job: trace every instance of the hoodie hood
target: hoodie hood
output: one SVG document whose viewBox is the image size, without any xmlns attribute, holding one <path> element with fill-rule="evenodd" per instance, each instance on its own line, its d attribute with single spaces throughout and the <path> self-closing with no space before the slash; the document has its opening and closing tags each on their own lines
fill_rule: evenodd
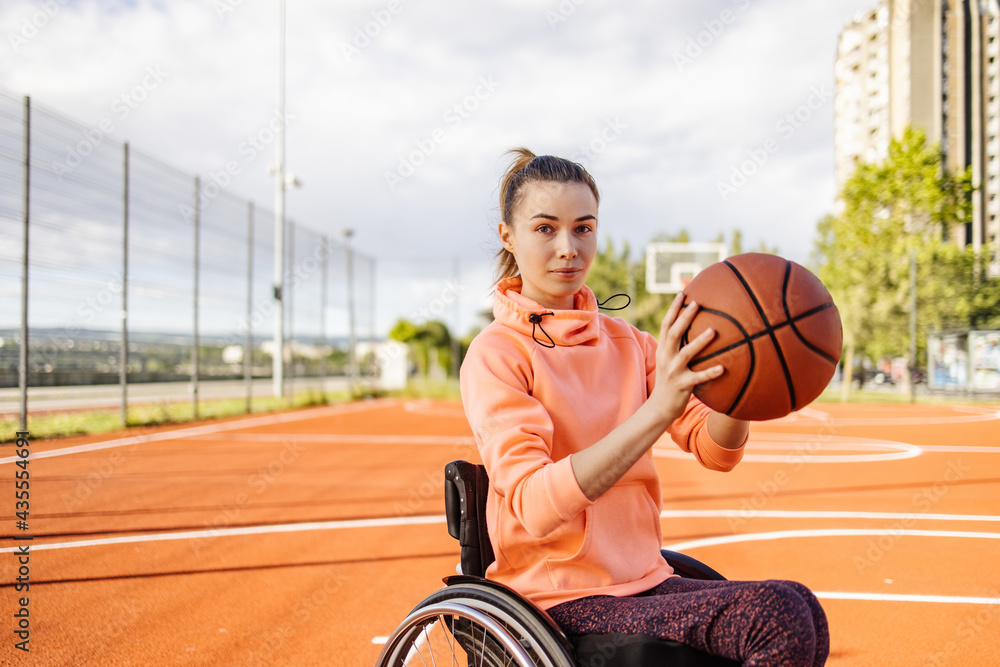
<svg viewBox="0 0 1000 667">
<path fill-rule="evenodd" d="M 560 310 L 548 309 L 521 294 L 522 279 L 518 276 L 505 279 L 498 284 L 495 290 L 493 312 L 496 321 L 524 335 L 532 337 L 542 346 L 572 346 L 599 340 L 600 331 L 598 304 L 593 292 L 585 285 L 573 296 L 574 308 L 570 310 Z"/>
</svg>

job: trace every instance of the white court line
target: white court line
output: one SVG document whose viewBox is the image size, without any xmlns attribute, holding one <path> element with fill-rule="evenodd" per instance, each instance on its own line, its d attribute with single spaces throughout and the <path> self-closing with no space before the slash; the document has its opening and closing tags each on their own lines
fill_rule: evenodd
<svg viewBox="0 0 1000 667">
<path fill-rule="evenodd" d="M 30 544 L 30 552 L 37 551 L 120 544 L 195 539 L 212 539 L 216 537 L 301 532 L 342 529 L 380 527 L 445 523 L 446 519 L 444 515 L 431 516 L 401 517 L 281 524 L 205 530 L 116 537 L 58 543 Z M 18 551 L 18 547 L 0 548 L 0 553 Z"/>
<path fill-rule="evenodd" d="M 807 415 L 805 409 L 792 413 L 791 418 L 781 418 L 793 422 L 804 419 L 812 419 L 830 426 L 877 425 L 921 425 L 963 423 L 990 421 L 1000 419 L 1000 410 L 975 406 L 933 406 L 937 407 L 946 407 L 954 412 L 965 412 L 965 415 L 942 417 L 838 417 L 826 412 L 811 409 Z"/>
<path fill-rule="evenodd" d="M 412 400 L 406 401 L 403 405 L 405 411 L 419 414 L 430 415 L 454 417 L 466 417 L 464 408 L 460 407 L 452 407 L 436 405 L 433 401 L 429 400 Z"/>
<path fill-rule="evenodd" d="M 194 539 L 210 539 L 218 537 L 362 528 L 437 524 L 446 522 L 445 515 L 428 515 L 430 516 L 397 517 L 301 523 L 277 524 L 144 535 L 116 537 L 58 543 L 42 543 L 30 545 L 33 551 L 131 543 Z M 794 511 L 760 511 L 747 518 L 766 517 L 793 518 L 844 518 L 911 519 L 965 521 L 1000 521 L 1000 517 L 979 515 L 956 515 L 850 512 Z M 663 510 L 660 518 L 706 517 L 713 516 L 744 516 L 741 510 Z M 891 528 L 880 531 L 876 530 L 873 534 L 898 534 L 902 532 Z M 17 551 L 17 547 L 0 548 L 0 553 Z M 784 531 L 792 534 L 797 531 Z M 673 549 L 677 545 L 666 547 Z"/>
<path fill-rule="evenodd" d="M 707 518 L 711 517 L 760 518 L 842 519 L 917 520 L 987 522 L 1000 522 L 1000 516 L 983 515 L 935 514 L 845 511 L 835 511 L 753 510 L 740 510 L 715 509 L 711 510 L 663 510 L 660 514 L 660 518 Z"/>
<path fill-rule="evenodd" d="M 251 433 L 224 434 L 220 433 L 203 436 L 188 436 L 208 440 L 225 440 L 259 442 L 278 442 L 291 439 L 303 443 L 356 444 L 390 444 L 413 445 L 475 445 L 475 439 L 471 436 L 464 436 L 430 435 L 426 436 L 406 435 L 327 434 L 293 434 L 295 435 Z"/>
<path fill-rule="evenodd" d="M 211 424 L 144 435 L 98 442 L 35 453 L 31 453 L 30 460 L 40 459 L 101 450 L 158 441 L 196 437 L 220 432 L 320 418 L 330 415 L 392 406 L 397 402 L 393 400 L 382 400 L 338 405 L 248 418 L 217 424 Z M 0 465 L 22 460 L 16 457 L 0 458 Z M 295 436 L 284 436 L 290 438 Z"/>
<path fill-rule="evenodd" d="M 909 459 L 920 456 L 923 452 L 920 447 L 912 444 L 889 440 L 846 436 L 765 432 L 752 433 L 742 462 L 805 463 L 863 463 Z M 694 460 L 694 455 L 683 451 L 675 446 L 653 446 L 653 457 Z M 756 453 L 756 449 L 786 451 L 788 454 L 768 454 Z M 870 451 L 875 453 L 830 454 L 837 451 L 856 452 Z"/>
<path fill-rule="evenodd" d="M 881 601 L 921 602 L 930 603 L 953 603 L 987 605 L 1000 605 L 1000 598 L 969 597 L 961 596 L 921 595 L 865 593 L 839 592 L 813 592 L 816 597 L 826 599 Z"/>
<path fill-rule="evenodd" d="M 1000 533 L 953 531 L 941 531 L 886 528 L 887 529 L 818 529 L 779 531 L 731 535 L 695 540 L 667 545 L 666 549 L 681 551 L 705 547 L 747 542 L 816 537 L 853 536 L 880 536 L 889 535 L 894 537 L 903 535 L 919 537 L 938 537 L 992 539 L 1000 540 Z"/>
<path fill-rule="evenodd" d="M 920 445 L 919 448 L 925 452 L 937 452 L 956 453 L 960 452 L 977 453 L 996 453 L 1000 452 L 1000 447 L 994 447 L 986 446 L 982 447 L 970 446 L 951 446 L 947 445 L 937 446 L 930 446 Z"/>
</svg>

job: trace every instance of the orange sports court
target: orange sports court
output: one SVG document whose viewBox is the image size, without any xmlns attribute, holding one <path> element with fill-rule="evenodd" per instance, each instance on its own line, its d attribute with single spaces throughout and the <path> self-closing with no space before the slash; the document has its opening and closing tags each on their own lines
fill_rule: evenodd
<svg viewBox="0 0 1000 667">
<path fill-rule="evenodd" d="M 409 611 L 456 569 L 459 548 L 443 524 L 443 466 L 457 458 L 479 461 L 469 427 L 458 401 L 379 399 L 280 413 L 96 436 L 30 442 L 31 520 L 27 533 L 16 535 L 13 502 L 7 504 L 1 566 L 6 609 L 15 609 L 20 554 L 28 544 L 30 653 L 14 650 L 18 620 L 8 614 L 0 656 L 3 665 L 373 665 L 385 640 Z M 733 472 L 708 472 L 666 438 L 654 448 L 664 495 L 663 546 L 693 555 L 732 579 L 796 578 L 817 593 L 830 619 L 832 649 L 828 665 L 999 665 L 1000 619 L 1000 405 L 877 405 L 816 403 L 783 419 L 753 424 L 746 456 Z M 2 448 L 2 495 L 13 498 L 17 457 L 12 446 Z"/>
</svg>

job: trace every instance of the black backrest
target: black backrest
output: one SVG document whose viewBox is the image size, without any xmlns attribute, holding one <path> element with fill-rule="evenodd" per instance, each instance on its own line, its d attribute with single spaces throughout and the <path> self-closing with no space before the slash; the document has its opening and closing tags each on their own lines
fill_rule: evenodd
<svg viewBox="0 0 1000 667">
<path fill-rule="evenodd" d="M 488 535 L 485 516 L 486 502 L 489 480 L 484 466 L 457 459 L 445 467 L 445 505 L 448 530 L 450 535 L 459 540 L 461 551 L 461 565 L 463 574 L 483 577 L 488 566 L 496 559 Z"/>
</svg>

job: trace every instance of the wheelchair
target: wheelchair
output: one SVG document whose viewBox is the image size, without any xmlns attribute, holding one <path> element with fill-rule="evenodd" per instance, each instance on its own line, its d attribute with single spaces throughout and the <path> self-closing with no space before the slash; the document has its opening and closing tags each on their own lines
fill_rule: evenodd
<svg viewBox="0 0 1000 667">
<path fill-rule="evenodd" d="M 387 639 L 376 667 L 393 667 L 461 665 L 492 667 L 636 667 L 653 666 L 700 667 L 735 667 L 738 662 L 705 654 L 686 645 L 643 635 L 620 634 L 566 635 L 543 610 L 508 587 L 483 577 L 495 557 L 486 529 L 485 509 L 488 478 L 484 466 L 457 460 L 445 467 L 445 499 L 448 533 L 459 541 L 461 549 L 460 574 L 444 577 L 445 586 L 422 600 Z M 664 549 L 660 552 L 678 575 L 701 580 L 725 580 L 720 573 L 691 557 Z"/>
</svg>

